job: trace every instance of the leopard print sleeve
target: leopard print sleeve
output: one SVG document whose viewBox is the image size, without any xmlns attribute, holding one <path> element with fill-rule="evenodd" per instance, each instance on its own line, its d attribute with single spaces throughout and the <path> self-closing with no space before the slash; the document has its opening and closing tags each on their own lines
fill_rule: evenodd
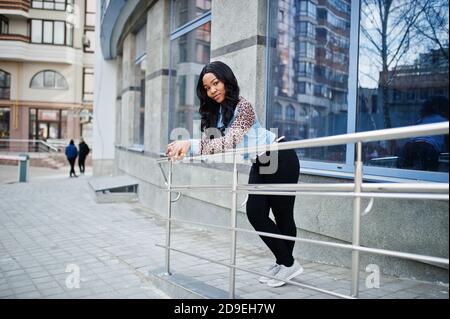
<svg viewBox="0 0 450 319">
<path fill-rule="evenodd" d="M 230 128 L 226 132 L 224 136 L 219 138 L 210 139 L 204 136 L 200 142 L 200 154 L 213 154 L 223 152 L 233 148 L 241 142 L 245 135 L 255 122 L 256 116 L 255 112 L 251 104 L 242 97 L 236 106 L 237 110 L 237 114 Z"/>
</svg>

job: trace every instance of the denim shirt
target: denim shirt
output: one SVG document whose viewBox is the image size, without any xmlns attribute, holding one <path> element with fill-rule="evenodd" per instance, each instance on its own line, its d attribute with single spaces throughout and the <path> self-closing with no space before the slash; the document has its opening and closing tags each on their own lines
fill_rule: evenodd
<svg viewBox="0 0 450 319">
<path fill-rule="evenodd" d="M 255 111 L 252 105 L 240 96 L 240 101 L 236 107 L 233 115 L 225 131 L 225 136 L 221 139 L 226 139 L 231 134 L 238 136 L 243 136 L 236 145 L 235 148 L 261 147 L 261 150 L 257 152 L 248 152 L 242 154 L 244 160 L 248 160 L 249 156 L 253 160 L 256 158 L 257 154 L 264 150 L 262 146 L 265 145 L 270 144 L 275 140 L 276 136 L 273 132 L 269 131 L 262 127 L 258 119 Z M 208 144 L 208 142 L 212 142 L 217 139 L 210 140 L 207 138 L 200 139 L 191 139 L 190 156 L 199 155 L 201 143 Z M 253 124 L 249 127 L 245 122 L 232 130 L 231 129 L 241 111 L 242 112 L 241 117 L 249 115 L 253 118 Z M 223 126 L 222 115 L 222 108 L 220 108 L 219 115 L 216 126 L 218 128 Z M 210 150 L 206 152 L 202 152 L 202 154 L 210 154 L 215 153 Z M 225 146 L 225 150 L 232 148 Z M 230 146 L 228 142 L 227 146 Z"/>
</svg>

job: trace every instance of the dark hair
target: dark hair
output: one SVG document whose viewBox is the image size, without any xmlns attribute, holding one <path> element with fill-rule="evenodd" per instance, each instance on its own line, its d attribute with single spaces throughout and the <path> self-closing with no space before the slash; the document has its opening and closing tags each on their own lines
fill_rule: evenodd
<svg viewBox="0 0 450 319">
<path fill-rule="evenodd" d="M 69 144 L 74 145 L 74 142 L 72 138 L 69 143 Z"/>
<path fill-rule="evenodd" d="M 228 125 L 234 113 L 236 106 L 239 101 L 239 86 L 236 78 L 230 67 L 224 63 L 219 61 L 215 61 L 205 65 L 200 74 L 196 90 L 200 103 L 199 112 L 201 116 L 201 131 L 204 132 L 206 128 L 216 127 L 220 105 L 222 105 L 223 111 L 223 116 L 222 120 L 225 127 Z M 209 98 L 203 84 L 203 76 L 208 73 L 213 73 L 225 86 L 225 100 L 220 104 Z"/>
<path fill-rule="evenodd" d="M 447 97 L 443 96 L 434 96 L 429 99 L 425 101 L 422 105 L 420 112 L 420 114 L 421 118 L 422 118 L 429 115 L 436 114 L 440 115 L 448 119 L 448 109 L 449 101 Z"/>
</svg>

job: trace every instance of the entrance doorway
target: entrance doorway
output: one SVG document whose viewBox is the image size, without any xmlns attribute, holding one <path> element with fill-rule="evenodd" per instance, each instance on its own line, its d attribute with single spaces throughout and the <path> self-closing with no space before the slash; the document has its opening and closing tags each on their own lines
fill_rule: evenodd
<svg viewBox="0 0 450 319">
<path fill-rule="evenodd" d="M 48 139 L 60 139 L 64 137 L 67 125 L 66 126 L 67 118 L 67 111 L 58 110 L 40 109 L 30 109 L 30 122 L 29 139 L 38 139 L 46 141 Z"/>
<path fill-rule="evenodd" d="M 38 131 L 37 133 L 38 139 L 44 140 L 44 141 L 48 139 L 48 138 L 53 139 L 57 139 L 61 137 L 59 127 L 59 122 L 46 122 L 38 121 Z"/>
</svg>

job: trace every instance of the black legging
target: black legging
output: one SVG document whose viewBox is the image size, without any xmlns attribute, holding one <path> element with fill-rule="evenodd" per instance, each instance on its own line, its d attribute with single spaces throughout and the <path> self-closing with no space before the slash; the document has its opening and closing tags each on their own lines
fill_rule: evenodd
<svg viewBox="0 0 450 319">
<path fill-rule="evenodd" d="M 296 196 L 268 195 L 257 195 L 251 194 L 248 199 L 246 209 L 248 218 L 255 230 L 270 233 L 296 237 L 296 228 L 293 211 Z M 299 159 L 294 149 L 278 151 L 278 167 L 275 173 L 269 174 L 264 174 L 259 168 L 268 168 L 271 163 L 265 160 L 257 158 L 256 162 L 252 165 L 249 178 L 249 184 L 286 183 L 297 183 L 299 178 L 299 169 L 300 171 Z M 263 236 L 260 236 L 265 243 L 276 257 L 276 263 L 291 267 L 294 261 L 293 252 L 295 241 L 285 240 Z M 269 217 L 270 207 L 275 218 L 275 223 Z"/>
<path fill-rule="evenodd" d="M 68 158 L 68 160 L 70 164 L 71 169 L 70 170 L 70 176 L 72 176 L 72 174 L 76 176 L 76 174 L 74 168 L 76 158 Z"/>
<path fill-rule="evenodd" d="M 80 172 L 80 173 L 84 173 L 85 169 L 85 161 L 86 157 L 82 156 L 79 156 L 78 161 Z"/>
</svg>

